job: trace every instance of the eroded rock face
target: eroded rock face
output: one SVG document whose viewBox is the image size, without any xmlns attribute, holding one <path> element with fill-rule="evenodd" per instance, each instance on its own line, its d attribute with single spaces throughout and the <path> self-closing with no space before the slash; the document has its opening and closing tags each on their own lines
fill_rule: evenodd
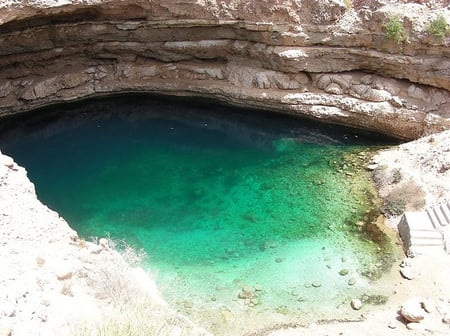
<svg viewBox="0 0 450 336">
<path fill-rule="evenodd" d="M 117 92 L 139 91 L 178 95 L 195 95 L 215 98 L 236 105 L 269 109 L 374 131 L 404 139 L 411 139 L 450 128 L 450 39 L 440 39 L 426 33 L 426 25 L 439 15 L 450 21 L 450 9 L 438 1 L 427 1 L 422 5 L 397 1 L 372 1 L 367 5 L 356 3 L 349 9 L 342 0 L 301 1 L 281 0 L 244 2 L 235 0 L 183 2 L 177 1 L 136 1 L 130 2 L 114 0 L 66 1 L 10 0 L 0 4 L 0 116 L 27 110 L 52 103 Z M 382 25 L 392 16 L 401 16 L 409 36 L 407 42 L 397 45 L 385 36 Z"/>
</svg>

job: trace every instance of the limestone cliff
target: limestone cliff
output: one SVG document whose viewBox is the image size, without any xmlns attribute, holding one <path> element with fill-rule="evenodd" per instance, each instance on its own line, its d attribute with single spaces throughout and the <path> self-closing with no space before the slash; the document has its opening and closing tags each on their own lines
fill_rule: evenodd
<svg viewBox="0 0 450 336">
<path fill-rule="evenodd" d="M 445 6 L 446 1 L 428 0 L 420 4 L 388 0 L 356 1 L 331 0 L 209 1 L 192 1 L 46 0 L 8 0 L 0 3 L 0 116 L 29 110 L 52 103 L 105 94 L 135 91 L 212 97 L 234 105 L 255 107 L 283 112 L 374 131 L 404 139 L 412 139 L 450 127 L 450 37 L 436 37 L 426 31 L 430 23 L 440 16 L 450 22 L 450 9 Z M 397 43 L 386 35 L 386 21 L 399 17 L 405 30 L 405 39 Z"/>
</svg>

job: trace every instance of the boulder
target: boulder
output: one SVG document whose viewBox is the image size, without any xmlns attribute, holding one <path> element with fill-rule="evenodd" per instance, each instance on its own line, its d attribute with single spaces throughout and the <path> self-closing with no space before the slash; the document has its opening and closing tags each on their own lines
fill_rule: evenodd
<svg viewBox="0 0 450 336">
<path fill-rule="evenodd" d="M 424 309 L 422 307 L 422 303 L 420 299 L 415 298 L 407 301 L 403 304 L 400 310 L 400 314 L 406 321 L 413 322 L 417 322 L 422 321 L 425 317 L 426 313 Z"/>
</svg>

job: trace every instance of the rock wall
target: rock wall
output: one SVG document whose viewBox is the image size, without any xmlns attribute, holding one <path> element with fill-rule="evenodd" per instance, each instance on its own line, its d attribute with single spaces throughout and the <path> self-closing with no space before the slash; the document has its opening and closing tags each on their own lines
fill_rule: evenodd
<svg viewBox="0 0 450 336">
<path fill-rule="evenodd" d="M 0 4 L 0 116 L 29 110 L 52 103 L 105 94 L 136 91 L 178 95 L 193 95 L 211 97 L 231 104 L 273 110 L 373 131 L 404 139 L 411 139 L 450 128 L 450 38 L 438 38 L 426 33 L 426 27 L 436 16 L 443 16 L 450 23 L 450 9 L 443 6 L 445 1 L 428 0 L 421 4 L 376 0 L 367 2 L 334 0 L 213 1 L 178 1 L 58 0 L 9 0 Z M 397 44 L 387 37 L 383 27 L 385 22 L 395 16 L 400 17 L 408 34 L 407 41 Z"/>
</svg>

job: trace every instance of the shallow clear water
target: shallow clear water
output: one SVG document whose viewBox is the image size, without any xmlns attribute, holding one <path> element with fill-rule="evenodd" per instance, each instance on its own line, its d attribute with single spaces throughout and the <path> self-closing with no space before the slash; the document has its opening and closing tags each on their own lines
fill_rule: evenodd
<svg viewBox="0 0 450 336">
<path fill-rule="evenodd" d="M 282 320 L 286 316 L 332 312 L 343 300 L 368 291 L 373 285 L 361 274 L 365 267 L 376 262 L 378 247 L 354 232 L 356 223 L 362 220 L 366 211 L 366 195 L 358 194 L 345 174 L 338 173 L 335 168 L 345 153 L 362 151 L 376 143 L 343 129 L 277 116 L 189 101 L 171 102 L 150 97 L 125 97 L 48 109 L 60 113 L 43 120 L 37 119 L 11 131 L 4 131 L 0 144 L 2 151 L 11 155 L 27 169 L 41 200 L 57 211 L 84 237 L 102 237 L 108 234 L 114 239 L 122 239 L 139 248 L 144 248 L 148 255 L 148 267 L 155 275 L 161 291 L 173 305 L 213 329 L 234 321 L 243 314 L 265 316 L 262 324 Z M 256 307 L 250 308 L 238 295 L 244 285 L 261 287 Z M 345 276 L 338 273 L 344 268 L 349 271 Z M 348 283 L 351 277 L 357 282 L 351 287 Z M 62 118 L 61 110 L 67 111 Z"/>
</svg>

